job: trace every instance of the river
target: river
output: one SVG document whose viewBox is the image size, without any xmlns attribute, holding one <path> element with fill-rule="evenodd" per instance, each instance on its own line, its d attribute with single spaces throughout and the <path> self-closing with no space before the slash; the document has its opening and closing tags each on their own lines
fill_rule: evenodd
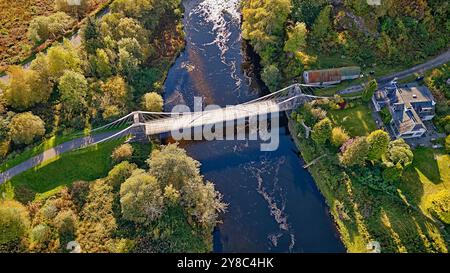
<svg viewBox="0 0 450 273">
<path fill-rule="evenodd" d="M 260 141 L 193 141 L 182 144 L 192 157 L 201 162 L 201 171 L 205 178 L 215 183 L 217 189 L 224 195 L 224 199 L 229 205 L 228 209 L 214 233 L 214 252 L 345 252 L 324 200 L 308 171 L 302 168 L 304 163 L 288 131 L 286 117 L 282 117 L 280 124 L 280 146 L 275 152 L 260 152 Z M 164 86 L 165 110 L 170 111 L 175 104 L 185 103 L 192 108 L 194 96 L 204 97 L 206 104 L 229 105 L 245 102 L 263 95 L 264 91 L 257 77 L 257 67 L 251 63 L 251 53 L 243 44 L 240 32 L 239 0 L 185 0 L 183 4 L 185 9 L 185 15 L 183 20 L 186 36 L 186 47 L 169 72 Z"/>
</svg>

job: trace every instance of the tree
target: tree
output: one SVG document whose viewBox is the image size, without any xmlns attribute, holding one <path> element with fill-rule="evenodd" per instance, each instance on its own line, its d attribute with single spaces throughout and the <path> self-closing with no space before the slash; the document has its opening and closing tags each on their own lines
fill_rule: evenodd
<svg viewBox="0 0 450 273">
<path fill-rule="evenodd" d="M 161 112 L 163 108 L 164 102 L 162 96 L 155 92 L 149 92 L 144 95 L 142 99 L 142 106 L 145 111 L 156 112 Z"/>
<path fill-rule="evenodd" d="M 108 173 L 107 180 L 110 185 L 115 189 L 119 188 L 120 185 L 127 179 L 132 176 L 133 171 L 137 169 L 137 166 L 134 164 L 132 164 L 127 161 L 124 161 L 114 166 L 112 170 Z"/>
<path fill-rule="evenodd" d="M 340 163 L 346 167 L 357 166 L 363 166 L 367 158 L 367 154 L 369 150 L 369 146 L 367 141 L 365 137 L 360 137 L 351 139 L 344 144 L 341 148 L 342 153 L 340 156 Z"/>
<path fill-rule="evenodd" d="M 120 188 L 120 201 L 123 218 L 139 224 L 148 224 L 160 217 L 164 210 L 163 194 L 161 190 L 158 182 L 155 177 L 141 170 L 137 170 L 134 174 L 123 183 Z"/>
<path fill-rule="evenodd" d="M 218 221 L 218 214 L 226 211 L 227 205 L 222 200 L 222 195 L 217 191 L 215 189 L 213 184 L 209 182 L 205 183 L 201 180 L 192 180 L 183 187 L 182 202 L 189 214 L 193 216 L 200 224 L 207 228 L 211 229 L 217 225 Z"/>
<path fill-rule="evenodd" d="M 55 0 L 55 8 L 56 10 L 64 12 L 73 16 L 80 19 L 81 18 L 87 13 L 90 8 L 92 0 L 79 0 L 75 1 L 71 0 Z M 76 1 L 76 4 L 72 4 L 75 3 Z"/>
<path fill-rule="evenodd" d="M 86 78 L 82 74 L 69 70 L 67 70 L 60 79 L 58 87 L 59 88 L 61 101 L 64 107 L 64 110 L 66 114 L 68 119 L 72 118 L 74 114 L 82 112 L 85 108 L 87 104 L 86 97 L 87 96 L 88 84 Z"/>
<path fill-rule="evenodd" d="M 292 0 L 293 6 L 291 16 L 294 21 L 299 22 L 305 22 L 308 27 L 312 27 L 312 26 L 320 12 L 327 3 L 327 0 Z"/>
<path fill-rule="evenodd" d="M 113 72 L 112 65 L 111 63 L 108 55 L 104 49 L 96 49 L 95 64 L 95 71 L 98 77 L 101 78 L 107 78 L 111 76 Z"/>
<path fill-rule="evenodd" d="M 322 145 L 328 140 L 330 140 L 332 131 L 332 125 L 331 121 L 327 118 L 325 118 L 320 121 L 314 125 L 311 136 L 312 138 L 317 144 Z"/>
<path fill-rule="evenodd" d="M 410 147 L 402 138 L 395 140 L 390 142 L 388 148 L 386 155 L 384 159 L 384 162 L 387 167 L 395 167 L 399 170 L 402 171 L 404 167 L 405 167 L 412 163 L 414 155 Z"/>
<path fill-rule="evenodd" d="M 42 79 L 36 71 L 32 70 L 26 70 L 20 66 L 12 66 L 8 69 L 8 73 L 10 80 L 6 88 L 5 94 L 5 98 L 8 104 L 14 108 L 20 110 L 26 110 L 38 103 L 44 102 L 48 100 L 52 90 L 49 84 L 44 77 Z"/>
<path fill-rule="evenodd" d="M 49 16 L 38 16 L 32 19 L 29 26 L 28 34 L 31 40 L 32 40 L 36 43 L 45 42 L 48 38 L 54 39 L 63 34 L 64 34 L 65 30 L 69 28 L 74 22 L 74 20 L 64 12 L 58 12 Z"/>
<path fill-rule="evenodd" d="M 274 62 L 274 57 L 276 52 L 282 49 L 282 37 L 284 34 L 284 25 L 291 11 L 291 0 L 267 0 L 263 1 L 257 0 L 243 1 L 242 14 L 243 19 L 242 30 L 242 35 L 244 39 L 249 40 L 256 52 L 260 55 L 263 66 L 269 65 Z"/>
<path fill-rule="evenodd" d="M 101 85 L 101 89 L 103 92 L 102 102 L 101 105 L 104 110 L 108 106 L 117 106 L 122 112 L 126 111 L 126 106 L 131 95 L 130 88 L 122 77 L 118 76 L 115 76 L 108 79 L 105 83 Z"/>
<path fill-rule="evenodd" d="M 316 19 L 312 28 L 311 38 L 316 46 L 323 50 L 327 52 L 332 51 L 330 50 L 336 43 L 336 33 L 332 27 L 331 20 L 332 11 L 332 7 L 333 6 L 329 5 L 322 9 L 322 10 Z"/>
<path fill-rule="evenodd" d="M 77 224 L 78 220 L 77 216 L 71 209 L 67 210 L 60 211 L 54 220 L 55 225 L 58 230 L 59 234 L 64 237 L 70 237 L 75 235 L 76 229 Z"/>
<path fill-rule="evenodd" d="M 371 100 L 374 94 L 378 87 L 377 81 L 374 79 L 370 81 L 364 89 L 363 92 L 362 97 L 363 101 L 368 102 Z"/>
<path fill-rule="evenodd" d="M 0 245 L 6 244 L 18 241 L 26 236 L 29 230 L 30 226 L 30 221 L 28 213 L 26 209 L 23 205 L 16 201 L 0 201 Z"/>
<path fill-rule="evenodd" d="M 290 28 L 287 33 L 288 37 L 287 41 L 285 42 L 284 49 L 285 52 L 295 53 L 299 51 L 303 51 L 306 48 L 307 44 L 306 40 L 307 36 L 307 31 L 305 23 L 301 23 L 297 22 L 294 27 Z"/>
<path fill-rule="evenodd" d="M 102 37 L 99 28 L 97 21 L 94 17 L 89 16 L 86 21 L 86 23 L 84 26 L 81 30 L 81 38 L 82 44 L 86 50 L 87 54 L 96 54 L 97 49 L 103 47 Z"/>
<path fill-rule="evenodd" d="M 340 127 L 336 127 L 332 129 L 331 138 L 331 142 L 334 146 L 339 147 L 340 147 L 351 138 L 349 136 L 345 131 L 345 130 Z"/>
<path fill-rule="evenodd" d="M 168 185 L 172 185 L 175 189 L 180 190 L 185 183 L 189 180 L 200 176 L 199 168 L 201 164 L 187 155 L 185 150 L 181 149 L 175 144 L 169 144 L 168 146 L 163 146 L 161 150 L 156 150 L 152 151 L 151 155 L 147 162 L 150 168 L 150 174 L 156 177 L 159 182 L 164 186 Z"/>
<path fill-rule="evenodd" d="M 377 130 L 373 132 L 367 137 L 367 141 L 369 145 L 368 159 L 371 160 L 380 160 L 385 153 L 387 152 L 389 143 L 390 141 L 390 137 L 388 133 L 383 130 Z"/>
<path fill-rule="evenodd" d="M 32 114 L 31 112 L 27 112 L 18 114 L 12 118 L 11 122 L 8 127 L 9 127 L 10 136 L 13 142 L 17 144 L 29 144 L 33 142 L 36 137 L 42 137 L 45 133 L 45 128 L 44 123 L 41 118 Z"/>
<path fill-rule="evenodd" d="M 49 226 L 45 224 L 40 224 L 36 226 L 31 230 L 30 238 L 33 245 L 40 245 L 44 244 L 50 240 L 51 236 L 51 230 Z"/>
<path fill-rule="evenodd" d="M 111 247 L 114 241 L 112 237 L 117 228 L 117 224 L 113 212 L 114 196 L 112 187 L 104 180 L 99 180 L 90 183 L 90 190 L 87 199 L 80 214 L 81 218 L 76 233 L 76 240 L 80 245 L 83 252 L 91 253 L 111 251 Z"/>
<path fill-rule="evenodd" d="M 264 68 L 261 77 L 265 84 L 266 84 L 270 91 L 274 91 L 277 90 L 280 84 L 281 80 L 281 75 L 279 70 L 276 65 L 272 65 L 265 66 Z"/>
<path fill-rule="evenodd" d="M 114 162 L 119 163 L 119 162 L 131 159 L 133 152 L 133 147 L 128 143 L 124 144 L 123 144 L 113 150 L 111 157 L 112 158 Z"/>
<path fill-rule="evenodd" d="M 78 54 L 76 49 L 71 45 L 69 41 L 65 40 L 62 45 L 53 46 L 49 48 L 46 58 L 47 58 L 47 69 L 49 77 L 53 82 L 57 82 L 62 75 L 68 70 L 81 73 L 82 71 L 81 66 L 82 62 Z"/>
</svg>

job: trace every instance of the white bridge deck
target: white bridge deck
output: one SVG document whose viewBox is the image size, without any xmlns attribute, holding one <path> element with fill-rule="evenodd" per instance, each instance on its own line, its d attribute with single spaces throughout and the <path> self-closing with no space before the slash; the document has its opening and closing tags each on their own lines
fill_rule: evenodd
<svg viewBox="0 0 450 273">
<path fill-rule="evenodd" d="M 222 124 L 233 121 L 252 117 L 265 116 L 272 113 L 277 113 L 281 111 L 279 104 L 273 101 L 262 101 L 244 105 L 231 106 L 224 108 L 217 109 L 200 112 L 193 112 L 180 114 L 179 116 L 174 116 L 169 118 L 147 121 L 142 125 L 145 125 L 145 131 L 147 135 L 153 135 L 173 131 L 179 131 L 177 130 L 206 126 L 204 125 Z"/>
</svg>

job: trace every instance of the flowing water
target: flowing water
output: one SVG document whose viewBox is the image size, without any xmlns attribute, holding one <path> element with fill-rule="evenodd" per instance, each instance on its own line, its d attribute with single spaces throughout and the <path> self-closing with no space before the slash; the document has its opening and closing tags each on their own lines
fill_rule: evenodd
<svg viewBox="0 0 450 273">
<path fill-rule="evenodd" d="M 191 156 L 201 162 L 201 171 L 205 178 L 215 183 L 218 190 L 224 195 L 224 199 L 229 205 L 228 211 L 222 217 L 223 224 L 218 225 L 214 233 L 214 251 L 219 252 L 341 252 L 346 251 L 340 241 L 327 207 L 310 174 L 302 168 L 304 163 L 288 131 L 285 116 L 280 123 L 280 146 L 275 152 L 260 152 L 260 141 L 195 141 L 184 143 L 183 146 Z M 175 104 L 185 103 L 192 108 L 194 96 L 203 97 L 206 104 L 216 104 L 221 106 L 232 105 L 248 101 L 263 95 L 263 86 L 257 78 L 257 67 L 251 61 L 255 59 L 250 51 L 243 43 L 240 33 L 240 21 L 239 0 L 187 0 L 183 2 L 185 10 L 184 26 L 186 35 L 186 48 L 169 72 L 165 85 L 165 110 L 170 111 Z"/>
</svg>

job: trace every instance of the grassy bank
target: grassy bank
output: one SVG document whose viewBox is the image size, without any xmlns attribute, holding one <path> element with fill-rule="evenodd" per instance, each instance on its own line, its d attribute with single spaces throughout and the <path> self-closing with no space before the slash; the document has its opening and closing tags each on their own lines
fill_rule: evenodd
<svg viewBox="0 0 450 273">
<path fill-rule="evenodd" d="M 112 165 L 110 156 L 114 148 L 124 141 L 124 139 L 120 139 L 93 146 L 87 148 L 66 153 L 55 158 L 45 162 L 34 168 L 26 171 L 14 177 L 9 181 L 0 187 L 0 189 L 11 197 L 11 194 L 16 199 L 22 201 L 29 201 L 33 199 L 36 194 L 43 194 L 50 193 L 54 190 L 57 190 L 59 186 L 68 185 L 79 180 L 89 181 L 106 176 Z"/>
<path fill-rule="evenodd" d="M 344 244 L 349 252 L 367 252 L 367 244 L 372 241 L 380 242 L 382 252 L 448 252 L 448 240 L 439 223 L 432 220 L 422 209 L 418 209 L 412 196 L 420 196 L 426 200 L 427 193 L 418 191 L 421 187 L 405 189 L 403 194 L 390 194 L 381 189 L 365 184 L 360 177 L 371 176 L 370 172 L 357 173 L 343 169 L 339 166 L 337 156 L 333 155 L 322 159 L 309 169 L 318 187 L 325 198 Z M 299 132 L 296 124 L 290 120 L 290 128 L 301 154 L 306 162 L 310 162 L 315 158 L 327 152 L 326 148 L 317 147 L 312 140 L 306 139 Z M 406 177 L 410 177 L 413 171 L 424 170 L 427 165 L 423 165 L 420 155 L 421 151 L 415 151 L 417 159 L 408 170 Z M 447 180 L 448 172 L 439 167 L 434 170 L 434 176 L 442 177 Z M 426 188 L 436 190 L 435 186 L 424 184 L 425 180 L 418 180 L 412 177 L 414 183 L 420 183 Z M 437 164 L 440 166 L 449 159 L 447 155 L 440 158 Z M 404 179 L 400 184 L 407 185 L 413 185 L 410 179 Z M 400 192 L 403 186 L 399 185 Z M 445 187 L 443 183 L 440 187 Z"/>
</svg>

